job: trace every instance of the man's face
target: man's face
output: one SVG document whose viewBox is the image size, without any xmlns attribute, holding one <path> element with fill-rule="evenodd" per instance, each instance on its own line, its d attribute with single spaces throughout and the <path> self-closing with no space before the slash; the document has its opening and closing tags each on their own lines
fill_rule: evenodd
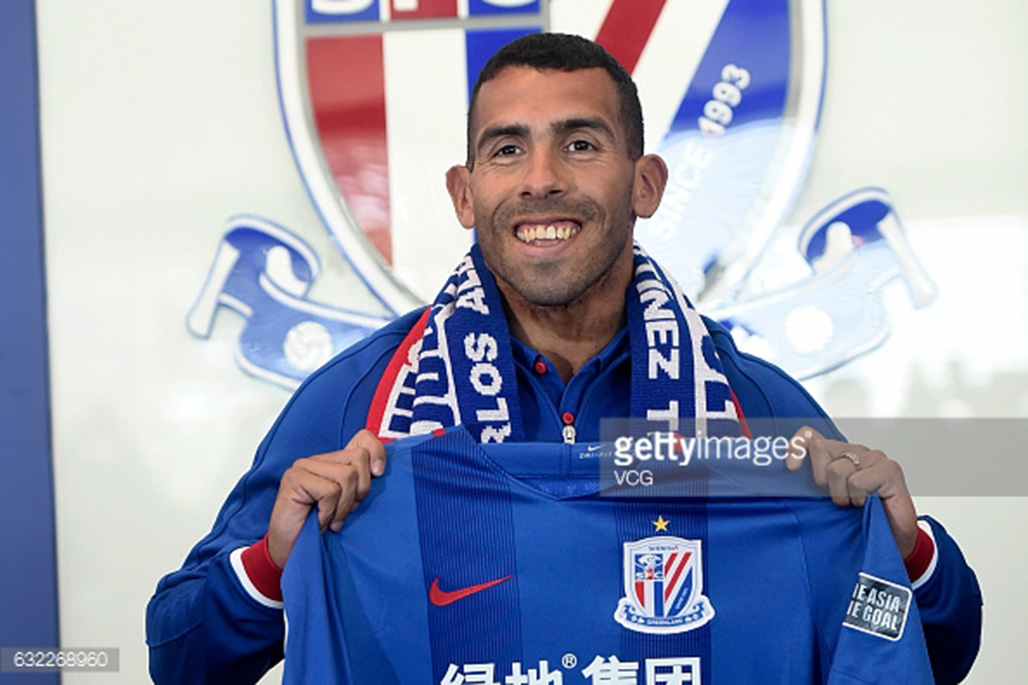
<svg viewBox="0 0 1028 685">
<path fill-rule="evenodd" d="M 509 66 L 481 86 L 474 110 L 470 166 L 450 169 L 447 179 L 458 217 L 465 227 L 477 226 L 479 243 L 486 262 L 508 296 L 511 289 L 533 305 L 569 305 L 591 289 L 602 288 L 614 273 L 631 273 L 632 232 L 635 214 L 650 215 L 657 205 L 638 204 L 640 163 L 629 158 L 628 142 L 618 117 L 619 103 L 614 82 L 604 69 L 594 68 L 568 72 Z"/>
</svg>

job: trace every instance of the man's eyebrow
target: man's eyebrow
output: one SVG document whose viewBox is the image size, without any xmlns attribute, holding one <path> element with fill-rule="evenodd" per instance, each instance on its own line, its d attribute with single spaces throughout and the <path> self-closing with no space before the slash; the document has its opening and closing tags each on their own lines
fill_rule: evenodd
<svg viewBox="0 0 1028 685">
<path fill-rule="evenodd" d="M 508 136 L 515 137 L 527 137 L 529 133 L 528 126 L 521 124 L 510 124 L 506 125 L 499 125 L 490 127 L 481 132 L 475 149 L 479 151 L 490 142 L 495 139 Z"/>
<path fill-rule="evenodd" d="M 588 129 L 596 131 L 612 138 L 616 138 L 616 133 L 607 122 L 600 118 L 584 117 L 578 118 L 571 118 L 556 122 L 551 125 L 551 131 L 555 134 L 564 134 L 573 131 L 583 129 Z"/>
</svg>

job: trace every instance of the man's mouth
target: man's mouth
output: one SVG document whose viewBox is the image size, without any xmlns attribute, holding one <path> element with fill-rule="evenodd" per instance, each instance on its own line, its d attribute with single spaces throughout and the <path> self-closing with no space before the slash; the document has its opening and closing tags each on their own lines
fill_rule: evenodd
<svg viewBox="0 0 1028 685">
<path fill-rule="evenodd" d="M 515 235 L 520 241 L 530 244 L 537 241 L 562 241 L 571 238 L 581 230 L 581 224 L 571 220 L 560 220 L 544 223 L 521 223 L 516 226 Z"/>
</svg>

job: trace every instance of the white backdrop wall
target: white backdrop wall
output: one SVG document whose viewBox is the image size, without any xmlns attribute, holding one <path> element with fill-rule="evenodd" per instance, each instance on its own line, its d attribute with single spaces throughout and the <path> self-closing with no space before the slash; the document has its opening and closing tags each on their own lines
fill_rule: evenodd
<svg viewBox="0 0 1028 685">
<path fill-rule="evenodd" d="M 274 73 L 270 3 L 248 0 L 157 2 L 38 0 L 43 159 L 62 644 L 121 647 L 121 672 L 104 683 L 145 682 L 144 607 L 159 576 L 179 565 L 191 545 L 207 531 L 218 508 L 289 393 L 242 374 L 231 359 L 241 320 L 221 315 L 209 341 L 192 338 L 183 323 L 209 268 L 227 217 L 242 211 L 268 217 L 302 235 L 324 259 L 312 299 L 355 305 L 356 280 L 321 226 L 294 166 L 280 117 Z M 890 190 L 922 262 L 940 288 L 933 305 L 916 312 L 902 293 L 889 295 L 895 333 L 881 349 L 807 385 L 831 412 L 852 416 L 1028 416 L 1028 91 L 1028 60 L 1023 47 L 1028 8 L 1016 0 L 857 2 L 835 1 L 827 8 L 829 57 L 821 127 L 809 174 L 776 250 L 792 251 L 800 225 L 822 206 L 857 187 L 876 184 Z M 972 683 L 1011 682 L 1028 668 L 1026 652 L 1015 643 L 1028 602 L 1020 577 L 1025 557 L 1011 532 L 1028 522 L 1026 498 L 920 498 L 918 506 L 945 521 L 979 574 L 986 601 L 985 638 Z M 766 285 L 789 277 L 780 270 L 756 275 Z M 70 674 L 63 681 L 75 684 L 92 676 Z M 460 231 L 456 222 L 432 230 Z M 424 183 L 443 183 L 439 173 Z"/>
</svg>

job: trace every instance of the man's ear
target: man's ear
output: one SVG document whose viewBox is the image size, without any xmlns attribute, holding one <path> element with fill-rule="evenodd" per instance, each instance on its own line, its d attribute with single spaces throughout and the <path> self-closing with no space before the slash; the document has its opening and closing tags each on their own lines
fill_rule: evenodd
<svg viewBox="0 0 1028 685">
<path fill-rule="evenodd" d="M 655 154 L 641 156 L 635 163 L 635 176 L 633 190 L 633 210 L 637 216 L 647 218 L 653 215 L 659 206 L 668 177 L 668 169 L 663 159 Z"/>
<path fill-rule="evenodd" d="M 457 218 L 463 227 L 470 229 L 475 225 L 472 196 L 470 182 L 470 171 L 465 165 L 455 165 L 446 172 L 446 183 Z"/>
</svg>

